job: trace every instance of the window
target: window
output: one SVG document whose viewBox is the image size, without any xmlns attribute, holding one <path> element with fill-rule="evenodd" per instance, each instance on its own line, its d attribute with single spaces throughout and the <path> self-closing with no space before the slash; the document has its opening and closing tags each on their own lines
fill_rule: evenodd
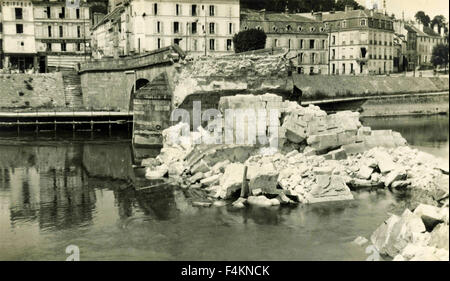
<svg viewBox="0 0 450 281">
<path fill-rule="evenodd" d="M 310 30 L 312 32 L 316 31 L 315 30 L 315 27 L 311 27 Z"/>
<path fill-rule="evenodd" d="M 300 49 L 304 49 L 304 40 L 302 39 L 300 39 Z"/>
<path fill-rule="evenodd" d="M 65 52 L 66 50 L 66 43 L 61 43 L 61 51 Z"/>
<path fill-rule="evenodd" d="M 227 39 L 227 51 L 231 51 L 232 49 L 232 40 L 231 39 Z"/>
<path fill-rule="evenodd" d="M 291 25 L 287 25 L 286 28 L 287 31 L 291 31 L 292 29 Z"/>
<path fill-rule="evenodd" d="M 326 47 L 326 42 L 327 41 L 323 40 L 321 42 L 321 49 L 325 49 Z"/>
<path fill-rule="evenodd" d="M 301 32 L 302 30 L 302 26 L 298 26 L 298 31 Z"/>
<path fill-rule="evenodd" d="M 365 26 L 366 24 L 366 20 L 364 19 L 363 18 L 360 22 L 361 27 L 362 26 Z"/>
<path fill-rule="evenodd" d="M 210 39 L 209 44 L 209 49 L 212 51 L 216 50 L 215 49 L 215 39 Z"/>
<path fill-rule="evenodd" d="M 288 48 L 291 49 L 291 39 L 288 39 Z"/>
<path fill-rule="evenodd" d="M 313 53 L 311 55 L 311 64 L 315 64 L 316 62 L 316 55 L 317 54 Z"/>
<path fill-rule="evenodd" d="M 46 7 L 46 12 L 48 20 L 49 19 L 51 18 L 51 7 Z"/>
<path fill-rule="evenodd" d="M 278 47 L 278 39 L 274 39 L 274 47 Z"/>
<path fill-rule="evenodd" d="M 23 32 L 23 24 L 16 24 L 16 33 L 18 34 L 22 34 Z"/>
<path fill-rule="evenodd" d="M 209 16 L 215 16 L 215 6 L 211 5 L 209 7 Z"/>
<path fill-rule="evenodd" d="M 174 40 L 174 44 L 176 45 L 180 45 L 180 42 L 183 40 L 179 38 L 175 38 Z"/>
<path fill-rule="evenodd" d="M 196 6 L 195 4 L 191 6 L 191 15 L 193 16 L 197 16 L 197 4 Z"/>
<path fill-rule="evenodd" d="M 48 26 L 48 37 L 52 37 L 52 27 L 50 26 Z"/>
<path fill-rule="evenodd" d="M 59 14 L 59 18 L 64 19 L 65 17 L 65 7 L 61 7 L 61 13 Z"/>
<path fill-rule="evenodd" d="M 81 51 L 81 44 L 79 43 L 76 44 L 76 49 L 77 51 Z"/>
<path fill-rule="evenodd" d="M 153 8 L 154 6 L 154 15 L 158 15 L 158 4 L 156 3 L 155 2 Z"/>
<path fill-rule="evenodd" d="M 332 59 L 335 59 L 336 54 L 336 50 L 334 49 L 332 49 Z"/>
<path fill-rule="evenodd" d="M 315 40 L 310 40 L 309 43 L 309 47 L 310 49 L 314 49 L 315 45 Z"/>
<path fill-rule="evenodd" d="M 52 44 L 51 43 L 47 43 L 46 46 L 46 50 L 48 51 L 52 51 Z"/>
<path fill-rule="evenodd" d="M 335 45 L 336 43 L 336 36 L 332 36 L 332 44 Z"/>
<path fill-rule="evenodd" d="M 181 6 L 178 4 L 176 4 L 176 14 L 177 16 L 181 14 Z"/>
<path fill-rule="evenodd" d="M 59 37 L 63 37 L 63 26 L 59 26 Z"/>
<path fill-rule="evenodd" d="M 211 34 L 215 34 L 215 23 L 210 23 L 209 26 L 209 33 Z"/>
<path fill-rule="evenodd" d="M 161 22 L 159 21 L 157 21 L 157 25 L 156 30 L 157 28 L 157 33 L 161 33 Z"/>
<path fill-rule="evenodd" d="M 347 22 L 344 20 L 342 23 L 342 28 L 346 28 L 347 26 Z"/>
<path fill-rule="evenodd" d="M 228 30 L 229 34 L 233 34 L 233 23 L 229 23 L 229 27 Z"/>
<path fill-rule="evenodd" d="M 15 19 L 18 20 L 22 20 L 23 18 L 23 12 L 22 8 L 15 8 Z"/>
<path fill-rule="evenodd" d="M 197 22 L 193 22 L 191 28 L 191 33 L 193 34 L 197 34 Z"/>
<path fill-rule="evenodd" d="M 173 27 L 173 32 L 175 33 L 179 33 L 180 31 L 180 27 L 179 22 L 174 22 Z"/>
<path fill-rule="evenodd" d="M 76 18 L 79 19 L 80 17 L 80 10 L 78 7 L 76 10 Z"/>
<path fill-rule="evenodd" d="M 77 26 L 77 37 L 80 38 L 81 36 L 81 27 L 79 26 Z"/>
</svg>

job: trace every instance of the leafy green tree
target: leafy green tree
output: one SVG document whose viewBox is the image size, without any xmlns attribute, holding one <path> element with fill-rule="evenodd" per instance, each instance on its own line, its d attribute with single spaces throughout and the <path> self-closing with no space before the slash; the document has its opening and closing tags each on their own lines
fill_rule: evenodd
<svg viewBox="0 0 450 281">
<path fill-rule="evenodd" d="M 346 6 L 351 6 L 355 9 L 363 9 L 364 7 L 359 4 L 359 3 L 354 0 L 337 0 L 335 4 L 335 9 L 339 11 L 344 11 Z"/>
<path fill-rule="evenodd" d="M 250 29 L 248 30 L 241 31 L 233 37 L 233 41 L 236 54 L 237 53 L 245 52 L 254 50 L 263 49 L 265 48 L 267 36 L 264 31 L 257 29 Z"/>
<path fill-rule="evenodd" d="M 334 0 L 272 0 L 241 0 L 241 7 L 243 8 L 256 9 L 254 10 L 266 9 L 267 11 L 280 12 L 284 12 L 286 7 L 288 8 L 290 12 L 299 12 L 301 13 L 314 11 L 316 12 L 323 11 L 340 10 L 344 10 L 346 5 L 350 5 L 357 9 L 365 8 L 360 5 L 354 0 L 338 0 L 337 2 Z"/>
<path fill-rule="evenodd" d="M 431 20 L 429 16 L 425 14 L 426 13 L 422 11 L 418 11 L 415 15 L 415 19 L 420 22 L 425 26 L 429 26 Z"/>
<path fill-rule="evenodd" d="M 440 66 L 444 66 L 445 70 L 446 73 L 447 71 L 447 65 L 449 62 L 449 45 L 447 44 L 439 44 L 435 46 L 434 47 L 432 53 L 431 62 L 435 67 Z"/>
<path fill-rule="evenodd" d="M 437 25 L 440 33 L 441 28 L 445 28 L 446 24 L 446 18 L 442 15 L 436 15 L 431 22 L 431 27 L 435 27 L 433 26 Z"/>
</svg>

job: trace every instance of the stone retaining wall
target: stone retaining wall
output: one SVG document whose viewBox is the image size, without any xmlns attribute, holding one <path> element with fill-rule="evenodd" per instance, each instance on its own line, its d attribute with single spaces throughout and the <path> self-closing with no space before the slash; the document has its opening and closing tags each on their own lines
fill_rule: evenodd
<svg viewBox="0 0 450 281">
<path fill-rule="evenodd" d="M 53 109 L 65 107 L 65 101 L 63 81 L 61 73 L 49 73 L 45 74 L 0 74 L 0 110 L 37 109 Z"/>
<path fill-rule="evenodd" d="M 319 75 L 315 76 L 303 75 L 294 75 L 294 79 L 296 86 L 302 90 L 304 99 L 309 100 L 318 100 L 334 98 L 353 97 L 358 97 L 370 95 L 396 94 L 438 92 L 449 90 L 449 78 L 431 77 L 399 77 L 377 76 L 335 76 Z"/>
</svg>

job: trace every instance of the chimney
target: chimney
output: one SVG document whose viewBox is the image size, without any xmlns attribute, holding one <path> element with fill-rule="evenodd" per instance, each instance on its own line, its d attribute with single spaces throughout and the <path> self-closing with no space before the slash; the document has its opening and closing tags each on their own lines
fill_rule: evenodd
<svg viewBox="0 0 450 281">
<path fill-rule="evenodd" d="M 345 8 L 345 12 L 352 11 L 353 10 L 353 6 L 349 5 L 346 5 Z"/>
</svg>

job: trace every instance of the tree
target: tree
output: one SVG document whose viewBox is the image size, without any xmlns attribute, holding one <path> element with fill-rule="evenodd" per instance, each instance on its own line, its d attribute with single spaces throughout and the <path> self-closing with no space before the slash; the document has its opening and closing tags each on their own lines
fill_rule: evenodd
<svg viewBox="0 0 450 281">
<path fill-rule="evenodd" d="M 344 10 L 346 5 L 351 5 L 355 9 L 363 9 L 364 7 L 360 5 L 354 0 L 338 0 L 337 2 L 334 0 L 267 0 L 241 0 L 241 7 L 246 8 L 258 10 L 263 9 L 274 12 L 284 12 L 286 7 L 292 12 L 308 13 L 312 11 L 318 12 L 323 11 L 340 10 Z"/>
<path fill-rule="evenodd" d="M 431 62 L 435 67 L 440 66 L 444 66 L 445 68 L 445 72 L 447 72 L 447 65 L 449 62 L 449 45 L 447 44 L 439 44 L 435 46 L 434 47 L 432 53 Z"/>
<path fill-rule="evenodd" d="M 431 22 L 431 27 L 435 27 L 433 26 L 437 25 L 440 33 L 441 29 L 441 28 L 445 28 L 446 24 L 446 18 L 442 15 L 436 15 Z"/>
<path fill-rule="evenodd" d="M 247 30 L 241 31 L 233 37 L 233 41 L 236 54 L 237 53 L 261 49 L 264 49 L 265 47 L 267 36 L 264 31 L 257 29 L 251 29 Z"/>
<path fill-rule="evenodd" d="M 429 26 L 431 20 L 429 16 L 425 14 L 426 13 L 422 11 L 418 11 L 415 15 L 415 19 L 420 22 L 425 26 Z"/>
<path fill-rule="evenodd" d="M 364 9 L 364 7 L 359 4 L 359 3 L 354 0 L 337 0 L 334 8 L 339 11 L 344 11 L 346 6 L 351 6 L 355 9 Z"/>
</svg>

